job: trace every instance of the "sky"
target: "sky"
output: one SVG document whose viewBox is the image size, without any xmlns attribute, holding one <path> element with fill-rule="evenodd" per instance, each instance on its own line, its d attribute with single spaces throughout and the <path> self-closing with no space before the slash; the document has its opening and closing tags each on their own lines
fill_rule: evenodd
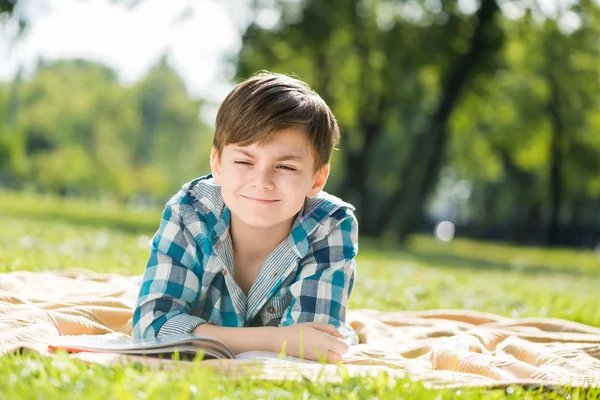
<svg viewBox="0 0 600 400">
<path fill-rule="evenodd" d="M 102 62 L 116 70 L 123 84 L 130 84 L 142 78 L 151 66 L 157 62 L 163 54 L 184 80 L 191 97 L 203 98 L 216 103 L 220 102 L 232 86 L 233 68 L 223 61 L 229 55 L 235 54 L 241 45 L 241 35 L 249 19 L 236 0 L 223 1 L 213 0 L 144 0 L 132 9 L 127 8 L 127 1 L 93 0 L 20 0 L 30 25 L 24 36 L 15 40 L 15 25 L 5 25 L 0 31 L 0 81 L 11 80 L 20 65 L 26 73 L 31 73 L 40 57 L 49 60 L 78 57 Z M 239 10 L 232 14 L 231 9 Z"/>
</svg>

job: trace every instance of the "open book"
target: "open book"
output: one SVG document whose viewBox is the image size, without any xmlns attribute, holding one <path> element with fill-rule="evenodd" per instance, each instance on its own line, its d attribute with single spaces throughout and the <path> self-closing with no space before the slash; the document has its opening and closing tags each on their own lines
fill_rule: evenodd
<svg viewBox="0 0 600 400">
<path fill-rule="evenodd" d="M 246 359 L 260 361 L 289 361 L 315 363 L 315 362 L 271 352 L 259 351 L 253 351 L 242 353 L 236 355 L 227 345 L 220 340 L 211 336 L 189 333 L 190 334 L 174 335 L 160 338 L 142 339 L 117 338 L 98 335 L 60 336 L 47 346 L 50 351 L 62 350 L 70 352 L 90 352 L 113 353 L 142 356 L 166 358 L 172 358 L 177 352 L 180 360 L 193 360 L 199 353 L 203 353 L 203 359 Z"/>
</svg>

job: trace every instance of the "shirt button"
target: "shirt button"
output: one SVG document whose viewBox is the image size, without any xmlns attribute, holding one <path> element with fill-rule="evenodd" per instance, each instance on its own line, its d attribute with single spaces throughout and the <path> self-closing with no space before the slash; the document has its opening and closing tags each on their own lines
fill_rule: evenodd
<svg viewBox="0 0 600 400">
<path fill-rule="evenodd" d="M 226 269 L 225 268 L 222 270 L 222 274 L 225 276 L 227 276 L 227 272 L 228 273 Z"/>
<path fill-rule="evenodd" d="M 275 307 L 271 305 L 269 307 L 268 305 L 267 311 L 270 313 L 274 313 L 275 311 Z"/>
</svg>

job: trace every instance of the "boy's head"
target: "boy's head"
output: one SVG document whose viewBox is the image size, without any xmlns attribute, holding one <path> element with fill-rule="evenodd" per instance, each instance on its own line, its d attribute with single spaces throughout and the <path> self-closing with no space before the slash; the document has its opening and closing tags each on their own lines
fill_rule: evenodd
<svg viewBox="0 0 600 400">
<path fill-rule="evenodd" d="M 315 196 L 324 186 L 329 174 L 329 160 L 333 147 L 339 140 L 339 130 L 332 112 L 322 99 L 303 82 L 286 76 L 273 74 L 260 74 L 236 86 L 223 102 L 217 116 L 216 129 L 211 156 L 211 167 L 215 181 L 220 185 L 224 202 L 231 211 L 232 223 L 257 228 L 269 228 L 274 235 L 278 228 L 289 229 L 290 223 L 301 208 L 306 198 Z"/>
<path fill-rule="evenodd" d="M 306 136 L 314 161 L 314 172 L 328 163 L 333 149 L 339 141 L 339 130 L 335 117 L 325 102 L 304 82 L 284 75 L 269 73 L 260 73 L 236 86 L 228 95 L 220 106 L 217 116 L 213 146 L 220 156 L 224 147 L 230 144 L 245 146 L 256 143 L 260 145 L 269 142 L 280 132 L 284 130 L 295 129 L 303 132 Z"/>
</svg>

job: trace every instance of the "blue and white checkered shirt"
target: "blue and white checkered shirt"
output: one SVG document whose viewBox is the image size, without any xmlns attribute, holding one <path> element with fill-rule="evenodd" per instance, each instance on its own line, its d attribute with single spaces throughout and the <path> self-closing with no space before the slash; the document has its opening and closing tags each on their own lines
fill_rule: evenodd
<svg viewBox="0 0 600 400">
<path fill-rule="evenodd" d="M 266 258 L 247 296 L 234 279 L 232 239 L 229 234 L 230 211 L 223 202 L 220 186 L 209 175 L 189 182 L 166 205 L 160 226 L 150 243 L 151 253 L 147 264 L 133 317 L 133 338 L 146 338 L 191 332 L 197 326 L 203 323 L 231 327 L 262 326 L 286 326 L 303 322 L 316 322 L 332 324 L 344 334 L 349 345 L 358 343 L 357 335 L 345 321 L 346 305 L 353 287 L 356 266 L 354 259 L 358 250 L 358 225 L 353 213 L 354 207 L 336 197 L 323 192 L 306 201 L 294 221 L 290 235 Z"/>
</svg>

